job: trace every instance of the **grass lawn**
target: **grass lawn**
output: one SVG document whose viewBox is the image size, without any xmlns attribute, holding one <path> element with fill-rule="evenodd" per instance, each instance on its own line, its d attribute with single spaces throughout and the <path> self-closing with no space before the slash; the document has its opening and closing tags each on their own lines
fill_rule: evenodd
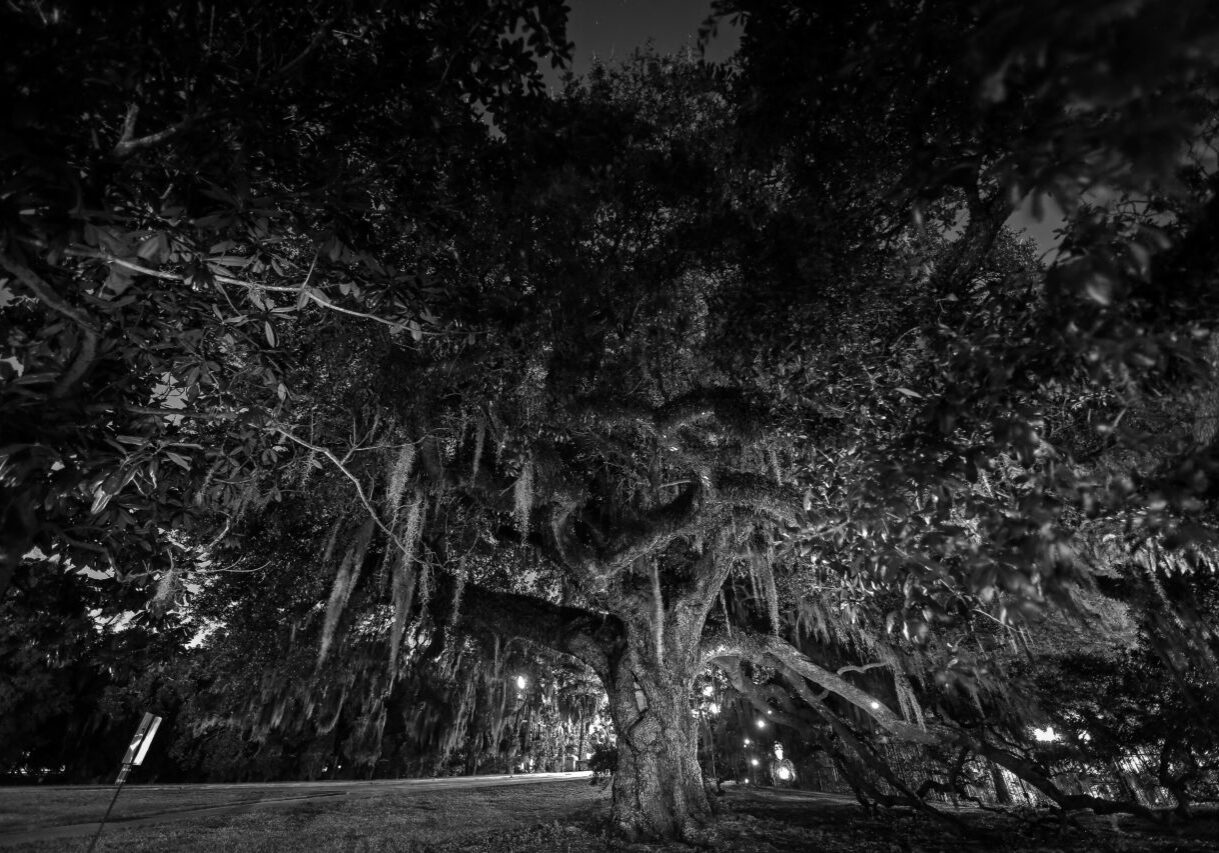
<svg viewBox="0 0 1219 853">
<path fill-rule="evenodd" d="M 552 834 L 564 833 L 568 824 L 587 824 L 608 803 L 608 792 L 580 780 L 470 790 L 416 791 L 389 788 L 265 808 L 252 807 L 237 813 L 175 817 L 172 821 L 128 827 L 109 822 L 95 850 L 131 853 L 297 853 L 314 850 L 348 853 L 417 853 L 453 843 L 452 850 L 535 851 L 541 824 Z M 26 816 L 11 813 L 16 801 L 0 788 L 0 809 L 9 831 L 99 818 L 112 791 L 80 790 L 74 802 L 71 789 L 58 789 L 41 805 L 25 802 Z M 147 791 L 122 812 L 117 805 L 113 815 L 130 818 L 166 810 L 319 792 L 296 789 L 265 789 L 230 789 L 196 792 L 171 800 L 172 791 Z M 44 853 L 86 850 L 89 836 L 0 846 L 2 853 Z M 522 836 L 521 847 L 511 839 L 513 831 Z M 137 790 L 123 792 L 118 804 Z M 468 846 L 486 842 L 495 846 Z"/>
<path fill-rule="evenodd" d="M 609 844 L 605 835 L 608 791 L 581 780 L 493 788 L 416 791 L 392 788 L 355 791 L 343 796 L 233 813 L 177 818 L 170 822 L 139 826 L 108 825 L 97 850 L 139 853 L 306 853 L 313 850 L 340 853 L 589 853 L 616 850 L 655 853 L 690 853 L 698 848 L 685 845 L 654 846 Z M 957 812 L 958 826 L 907 811 L 868 816 L 857 805 L 814 798 L 798 792 L 737 789 L 720 800 L 721 816 L 705 840 L 708 849 L 734 853 L 1055 853 L 1201 853 L 1219 850 L 1219 815 L 1213 814 L 1171 833 L 1127 819 L 1117 822 L 1085 816 L 1066 826 L 1042 813 L 1011 816 L 970 809 Z M 0 853 L 43 853 L 86 850 L 88 836 L 0 847 Z M 0 809 L 9 806 L 0 790 Z M 241 788 L 214 793 L 239 794 Z"/>
<path fill-rule="evenodd" d="M 0 834 L 36 828 L 97 821 L 104 813 L 114 794 L 113 786 L 88 786 L 90 787 L 0 788 Z M 321 793 L 332 789 L 324 788 L 304 790 L 270 785 L 254 785 L 229 788 L 171 787 L 155 787 L 129 786 L 124 789 L 111 812 L 111 819 L 120 821 L 170 811 L 297 796 L 307 793 Z"/>
</svg>

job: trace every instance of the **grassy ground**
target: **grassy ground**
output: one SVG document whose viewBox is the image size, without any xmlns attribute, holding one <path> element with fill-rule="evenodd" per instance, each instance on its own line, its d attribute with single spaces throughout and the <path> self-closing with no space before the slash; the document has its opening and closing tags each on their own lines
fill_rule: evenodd
<svg viewBox="0 0 1219 853">
<path fill-rule="evenodd" d="M 97 821 L 104 813 L 114 794 L 113 786 L 92 787 L 16 788 L 0 788 L 0 834 L 42 827 Z M 227 788 L 166 787 L 162 788 L 128 787 L 123 790 L 111 814 L 111 819 L 120 821 L 165 812 L 302 795 L 306 793 L 322 793 L 330 788 L 305 790 L 268 785 Z"/>
<path fill-rule="evenodd" d="M 599 853 L 611 849 L 652 853 L 672 853 L 696 849 L 685 845 L 609 845 L 604 832 L 609 793 L 584 782 L 557 782 L 515 787 L 423 792 L 396 790 L 331 798 L 233 814 L 185 817 L 176 822 L 136 827 L 108 826 L 98 850 L 138 853 L 302 853 L 315 850 L 353 853 Z M 1001 816 L 975 810 L 958 812 L 960 827 L 911 813 L 865 816 L 859 806 L 820 800 L 795 792 L 737 790 L 721 799 L 722 815 L 705 841 L 710 849 L 735 853 L 849 853 L 1047 853 L 1054 850 L 1087 853 L 1200 853 L 1219 850 L 1219 821 L 1212 816 L 1173 834 L 1125 820 L 1115 826 L 1107 819 L 1081 818 L 1076 826 L 1062 826 L 1039 815 Z M 6 853 L 44 853 L 86 850 L 88 837 L 0 847 Z"/>
<path fill-rule="evenodd" d="M 396 789 L 293 803 L 271 809 L 251 807 L 244 812 L 205 816 L 184 815 L 169 822 L 130 827 L 108 823 L 96 850 L 129 853 L 295 853 L 314 850 L 347 853 L 419 853 L 442 845 L 456 851 L 466 849 L 462 839 L 471 837 L 508 845 L 483 849 L 532 851 L 531 847 L 516 847 L 508 837 L 513 831 L 529 836 L 531 827 L 543 824 L 588 824 L 609 795 L 584 781 L 544 783 L 495 788 L 416 792 Z M 83 837 L 25 843 L 0 847 L 4 853 L 54 853 L 86 850 L 89 838 Z M 60 799 L 57 806 L 42 809 L 43 825 L 48 811 L 77 815 L 77 805 L 67 810 Z M 223 791 L 228 802 L 251 798 L 249 790 Z M 150 802 L 133 804 L 126 817 L 150 813 Z M 10 816 L 11 802 L 0 793 L 0 811 Z M 94 809 L 88 817 L 97 819 L 106 806 L 104 800 L 101 809 Z M 280 795 L 301 795 L 301 789 L 281 791 Z M 80 792 L 92 798 L 92 790 Z"/>
</svg>

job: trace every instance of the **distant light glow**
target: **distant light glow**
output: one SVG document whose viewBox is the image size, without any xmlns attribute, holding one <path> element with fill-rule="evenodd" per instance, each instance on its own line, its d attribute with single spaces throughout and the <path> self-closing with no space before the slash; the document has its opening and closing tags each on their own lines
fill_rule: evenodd
<svg viewBox="0 0 1219 853">
<path fill-rule="evenodd" d="M 777 776 L 783 781 L 787 781 L 791 779 L 791 772 L 789 768 L 785 766 L 779 768 L 777 772 Z"/>
<path fill-rule="evenodd" d="M 714 691 L 713 685 L 707 684 L 702 689 L 702 695 L 705 697 L 709 697 L 713 695 Z"/>
<path fill-rule="evenodd" d="M 765 728 L 766 724 L 766 720 L 762 719 L 758 719 L 756 724 L 759 729 Z"/>
<path fill-rule="evenodd" d="M 747 746 L 751 744 L 751 740 L 748 738 L 744 738 L 743 742 L 745 746 Z"/>
<path fill-rule="evenodd" d="M 710 714 L 715 715 L 719 715 L 721 708 L 719 703 L 713 702 L 708 705 L 708 710 Z"/>
<path fill-rule="evenodd" d="M 1044 729 L 1034 728 L 1033 733 L 1035 740 L 1043 742 L 1052 742 L 1060 739 L 1052 726 L 1048 726 Z"/>
<path fill-rule="evenodd" d="M 523 675 L 518 675 L 516 678 L 516 685 L 519 690 L 524 690 L 528 683 L 527 678 Z"/>
<path fill-rule="evenodd" d="M 773 715 L 773 710 L 767 710 L 767 714 L 769 715 Z"/>
<path fill-rule="evenodd" d="M 880 708 L 880 703 L 876 701 L 872 701 L 871 704 L 871 708 L 875 710 Z"/>
<path fill-rule="evenodd" d="M 756 758 L 751 758 L 750 761 L 751 765 L 756 766 L 759 764 L 759 760 Z"/>
</svg>

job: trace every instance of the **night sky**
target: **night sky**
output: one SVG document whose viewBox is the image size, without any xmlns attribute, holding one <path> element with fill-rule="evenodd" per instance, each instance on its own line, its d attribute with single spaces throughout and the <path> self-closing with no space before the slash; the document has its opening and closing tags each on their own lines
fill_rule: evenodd
<svg viewBox="0 0 1219 853">
<path fill-rule="evenodd" d="M 572 0 L 567 35 L 575 45 L 573 70 L 578 74 L 588 70 L 594 56 L 606 61 L 625 58 L 634 48 L 643 46 L 650 38 L 659 52 L 670 53 L 696 44 L 698 28 L 711 12 L 711 0 Z M 737 47 L 737 34 L 725 22 L 721 22 L 718 37 L 708 46 L 707 59 L 714 61 L 727 59 Z"/>
</svg>

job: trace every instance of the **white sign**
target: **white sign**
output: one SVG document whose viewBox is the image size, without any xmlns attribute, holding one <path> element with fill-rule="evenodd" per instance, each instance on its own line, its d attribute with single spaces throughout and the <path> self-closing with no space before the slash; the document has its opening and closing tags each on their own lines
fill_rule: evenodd
<svg viewBox="0 0 1219 853">
<path fill-rule="evenodd" d="M 133 737 L 123 761 L 123 765 L 141 765 L 162 720 L 162 718 L 146 712 Z"/>
</svg>

